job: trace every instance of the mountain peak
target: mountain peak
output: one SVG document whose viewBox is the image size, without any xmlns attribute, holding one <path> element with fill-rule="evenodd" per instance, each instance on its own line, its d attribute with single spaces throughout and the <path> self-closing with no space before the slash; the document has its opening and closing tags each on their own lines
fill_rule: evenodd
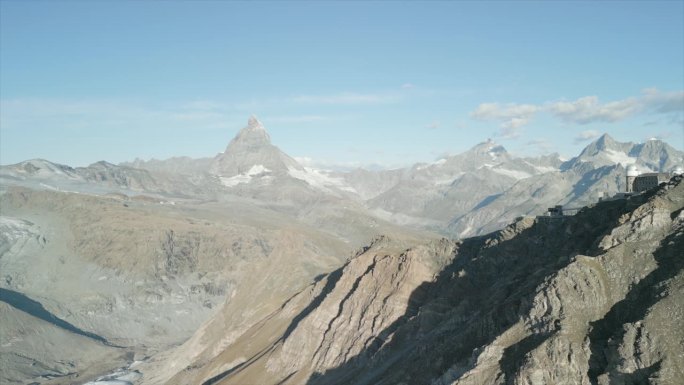
<svg viewBox="0 0 684 385">
<path fill-rule="evenodd" d="M 504 147 L 498 144 L 491 139 L 487 139 L 487 141 L 479 143 L 473 147 L 467 152 L 478 154 L 488 154 L 492 156 L 507 153 Z"/>
<path fill-rule="evenodd" d="M 257 115 L 251 115 L 248 121 L 248 125 L 244 128 L 251 130 L 261 130 L 265 131 L 265 127 L 263 125 L 256 116 Z"/>
<path fill-rule="evenodd" d="M 599 149 L 608 149 L 613 147 L 613 145 L 617 143 L 611 136 L 606 133 L 605 133 L 597 139 L 595 143 Z"/>
<path fill-rule="evenodd" d="M 609 134 L 604 134 L 585 147 L 579 157 L 584 159 L 588 157 L 593 157 L 598 155 L 602 153 L 608 153 L 617 151 L 619 152 L 628 153 L 633 145 L 632 143 L 623 143 L 615 141 Z"/>
<path fill-rule="evenodd" d="M 249 119 L 247 125 L 239 131 L 235 137 L 229 144 L 226 150 L 227 152 L 232 147 L 239 146 L 244 147 L 255 148 L 271 144 L 270 136 L 263 125 L 256 116 L 252 115 Z"/>
<path fill-rule="evenodd" d="M 263 125 L 253 114 L 249 119 L 246 126 L 240 130 L 230 142 L 224 152 L 217 155 L 210 168 L 210 173 L 228 177 L 246 173 L 254 167 L 267 169 L 271 172 L 286 172 L 290 169 L 301 169 L 301 165 L 272 145 L 270 136 Z"/>
</svg>

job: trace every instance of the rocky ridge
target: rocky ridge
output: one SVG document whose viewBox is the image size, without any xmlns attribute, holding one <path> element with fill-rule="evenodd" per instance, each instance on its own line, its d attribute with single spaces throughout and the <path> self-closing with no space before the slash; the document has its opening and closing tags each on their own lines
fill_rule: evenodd
<svg viewBox="0 0 684 385">
<path fill-rule="evenodd" d="M 169 205 L 147 200 L 123 199 L 119 196 L 98 196 L 12 187 L 0 194 L 0 294 L 3 344 L 0 348 L 0 381 L 32 382 L 40 378 L 55 377 L 57 383 L 68 383 L 73 376 L 86 374 L 93 360 L 105 353 L 121 356 L 118 360 L 102 360 L 112 365 L 141 358 L 183 342 L 228 301 L 233 306 L 246 306 L 245 302 L 255 301 L 268 310 L 301 288 L 302 283 L 337 265 L 350 247 L 347 242 L 362 242 L 353 238 L 368 236 L 348 233 L 346 240 L 299 222 L 288 216 L 240 201 L 197 205 Z M 84 349 L 59 358 L 64 346 L 39 344 L 26 330 L 42 331 L 46 341 L 64 341 L 78 345 L 83 336 L 73 336 L 71 330 L 52 326 L 21 309 L 21 303 L 37 303 L 51 314 L 78 329 L 92 333 L 122 348 L 97 348 L 98 341 L 82 343 Z M 243 323 L 250 324 L 261 316 L 258 310 L 242 311 L 234 323 L 236 328 Z M 9 305 L 4 293 L 21 295 L 22 300 Z M 256 270 L 271 286 L 250 279 Z M 279 266 L 289 266 L 288 274 L 284 274 Z M 15 361 L 15 353 L 23 356 Z"/>
<path fill-rule="evenodd" d="M 627 199 L 602 202 L 563 219 L 523 219 L 493 234 L 459 241 L 437 240 L 412 249 L 384 237 L 361 251 L 342 267 L 320 279 L 240 336 L 178 372 L 168 383 L 237 384 L 241 383 L 282 384 L 560 384 L 675 384 L 684 372 L 682 362 L 684 307 L 681 299 L 684 294 L 684 185 L 678 176 L 662 188 Z"/>
</svg>

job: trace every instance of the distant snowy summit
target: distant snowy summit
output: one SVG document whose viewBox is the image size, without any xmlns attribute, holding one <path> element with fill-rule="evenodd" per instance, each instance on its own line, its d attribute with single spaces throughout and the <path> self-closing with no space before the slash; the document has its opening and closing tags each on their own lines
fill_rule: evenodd
<svg viewBox="0 0 684 385">
<path fill-rule="evenodd" d="M 255 116 L 251 116 L 247 124 L 230 142 L 224 152 L 217 155 L 210 166 L 210 173 L 223 178 L 243 177 L 270 174 L 280 174 L 287 173 L 290 169 L 303 170 L 302 166 L 293 159 L 271 143 L 270 136 L 262 124 Z"/>
<path fill-rule="evenodd" d="M 279 183 L 305 182 L 304 187 L 326 192 L 342 191 L 351 192 L 356 192 L 340 178 L 330 177 L 327 172 L 304 167 L 291 157 L 272 144 L 270 136 L 262 123 L 253 115 L 249 119 L 247 124 L 230 142 L 224 152 L 217 155 L 211 163 L 209 172 L 218 177 L 222 185 L 230 188 L 238 186 L 253 185 L 257 187 Z"/>
</svg>

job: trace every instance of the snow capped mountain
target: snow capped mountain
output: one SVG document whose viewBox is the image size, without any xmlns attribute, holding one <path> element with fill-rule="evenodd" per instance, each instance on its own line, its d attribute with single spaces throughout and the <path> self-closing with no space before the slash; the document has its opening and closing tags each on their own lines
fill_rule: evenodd
<svg viewBox="0 0 684 385">
<path fill-rule="evenodd" d="M 174 158 L 163 161 L 139 161 L 118 165 L 101 162 L 85 167 L 74 168 L 41 160 L 32 160 L 0 168 L 0 179 L 36 188 L 101 193 L 110 191 L 155 193 L 176 196 L 224 200 L 231 196 L 245 197 L 256 201 L 301 209 L 322 200 L 353 202 L 377 217 L 403 225 L 438 231 L 446 235 L 465 236 L 498 229 L 519 215 L 537 215 L 556 204 L 583 205 L 595 202 L 599 195 L 611 195 L 624 189 L 624 168 L 634 163 L 640 171 L 670 171 L 684 163 L 684 154 L 659 140 L 650 140 L 643 143 L 622 143 L 605 134 L 589 145 L 576 157 L 563 162 L 557 154 L 534 157 L 519 157 L 509 153 L 504 147 L 490 140 L 480 143 L 463 153 L 444 157 L 430 163 L 422 163 L 402 169 L 372 171 L 359 169 L 348 172 L 331 172 L 305 167 L 274 145 L 265 126 L 253 115 L 247 123 L 228 144 L 224 152 L 211 159 Z"/>
<path fill-rule="evenodd" d="M 210 308 L 225 300 L 226 307 L 218 313 L 219 319 L 203 327 L 215 341 L 220 351 L 301 288 L 301 284 L 338 265 L 352 250 L 367 244 L 368 239 L 385 233 L 397 241 L 388 252 L 369 257 L 348 280 L 350 290 L 361 293 L 370 266 L 398 262 L 398 271 L 404 271 L 405 241 L 428 238 L 464 238 L 503 228 L 520 216 L 537 216 L 556 204 L 575 207 L 596 203 L 598 196 L 624 191 L 626 166 L 634 164 L 641 171 L 668 171 L 683 163 L 683 153 L 656 139 L 637 144 L 619 142 L 606 135 L 589 145 L 576 157 L 564 162 L 555 154 L 538 157 L 519 157 L 488 139 L 465 152 L 401 169 L 373 171 L 329 172 L 304 166 L 272 144 L 269 133 L 254 116 L 215 159 L 173 158 L 161 161 L 138 161 L 117 165 L 103 161 L 75 168 L 38 159 L 0 167 L 0 199 L 5 217 L 0 219 L 0 250 L 4 285 L 65 306 L 83 324 L 105 336 L 146 343 L 148 337 L 155 351 L 177 344 L 176 338 L 187 337 L 214 311 Z M 199 350 L 207 339 L 201 334 L 179 348 L 181 361 L 146 362 L 159 376 L 145 379 L 160 384 L 194 360 L 208 360 L 215 350 Z M 18 327 L 11 332 L 19 335 L 21 324 L 39 322 L 0 308 L 0 317 Z M 46 338 L 73 338 L 47 324 Z M 83 302 L 85 286 L 100 294 Z M 221 363 L 242 362 L 243 350 L 237 349 L 238 356 Z M 95 383 L 124 380 L 118 373 Z M 43 357 L 42 350 L 28 350 L 26 357 Z M 463 277 L 472 272 L 459 269 L 448 275 Z M 323 281 L 318 281 L 323 294 L 333 290 Z M 382 270 L 381 277 L 394 277 L 392 270 Z M 58 285 L 45 292 L 44 281 Z M 43 372 L 31 367 L 37 377 Z M 534 223 L 530 218 L 517 222 Z"/>
<path fill-rule="evenodd" d="M 290 169 L 302 171 L 303 167 L 296 161 L 271 143 L 270 136 L 262 123 L 253 115 L 249 120 L 247 126 L 242 129 L 231 141 L 224 152 L 217 155 L 210 166 L 209 173 L 225 178 L 229 178 L 241 175 L 247 176 L 249 173 L 251 176 L 273 174 L 286 174 Z M 255 174 L 253 169 L 256 165 L 262 172 Z"/>
<path fill-rule="evenodd" d="M 519 181 L 550 172 L 559 171 L 556 167 L 560 162 L 557 157 L 533 158 L 519 158 L 508 153 L 504 147 L 490 140 L 478 144 L 464 153 L 446 157 L 430 164 L 419 164 L 396 175 L 394 184 L 370 199 L 367 203 L 379 216 L 402 223 L 426 227 L 438 231 L 445 228 L 448 223 L 491 200 Z M 472 228 L 477 229 L 477 225 L 473 224 Z"/>
<path fill-rule="evenodd" d="M 642 170 L 659 171 L 669 171 L 683 162 L 682 153 L 673 148 L 666 143 L 660 140 L 654 139 L 649 140 L 644 143 L 618 142 L 605 133 L 603 136 L 588 145 L 577 157 L 566 162 L 561 166 L 565 170 L 578 167 L 583 163 L 590 163 L 593 167 L 612 166 L 620 164 L 623 168 L 630 164 L 634 164 Z"/>
<path fill-rule="evenodd" d="M 610 196 L 625 189 L 625 170 L 627 165 L 634 164 L 643 172 L 669 172 L 682 163 L 684 154 L 659 140 L 651 140 L 640 144 L 618 142 L 606 134 L 588 145 L 578 156 L 563 163 L 558 172 L 535 175 L 517 182 L 473 208 L 463 216 L 455 217 L 449 225 L 447 232 L 465 235 L 488 232 L 500 228 L 520 215 L 540 215 L 549 207 L 560 204 L 572 207 L 579 207 L 597 202 L 599 196 Z"/>
<path fill-rule="evenodd" d="M 259 195 L 279 192 L 292 189 L 298 186 L 320 193 L 329 193 L 333 195 L 355 193 L 355 189 L 347 184 L 343 178 L 337 177 L 328 172 L 302 166 L 293 158 L 283 152 L 271 143 L 270 136 L 263 125 L 256 117 L 252 116 L 245 127 L 232 139 L 225 151 L 215 157 L 208 172 L 217 176 L 224 187 L 247 189 L 260 188 Z M 250 194 L 256 194 L 256 191 L 249 191 Z M 300 191 L 299 194 L 306 194 L 310 193 Z M 269 191 L 262 189 L 279 190 Z"/>
</svg>

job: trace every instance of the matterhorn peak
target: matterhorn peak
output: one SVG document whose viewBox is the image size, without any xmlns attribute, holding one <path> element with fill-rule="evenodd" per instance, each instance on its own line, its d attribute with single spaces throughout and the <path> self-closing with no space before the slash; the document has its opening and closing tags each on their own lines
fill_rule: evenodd
<svg viewBox="0 0 684 385">
<path fill-rule="evenodd" d="M 299 170 L 303 167 L 290 157 L 271 144 L 271 138 L 264 126 L 254 114 L 249 119 L 246 126 L 240 130 L 230 142 L 224 152 L 217 155 L 210 167 L 210 173 L 226 177 L 249 173 L 252 169 L 263 169 L 273 173 L 285 173 L 291 169 Z"/>
<path fill-rule="evenodd" d="M 256 115 L 252 114 L 248 120 L 248 124 L 246 128 L 252 130 L 261 130 L 265 131 L 265 127 L 263 125 L 259 120 Z"/>
<path fill-rule="evenodd" d="M 246 127 L 243 128 L 230 143 L 226 151 L 232 146 L 239 146 L 258 147 L 271 144 L 270 136 L 263 125 L 254 114 L 249 119 Z"/>
</svg>

